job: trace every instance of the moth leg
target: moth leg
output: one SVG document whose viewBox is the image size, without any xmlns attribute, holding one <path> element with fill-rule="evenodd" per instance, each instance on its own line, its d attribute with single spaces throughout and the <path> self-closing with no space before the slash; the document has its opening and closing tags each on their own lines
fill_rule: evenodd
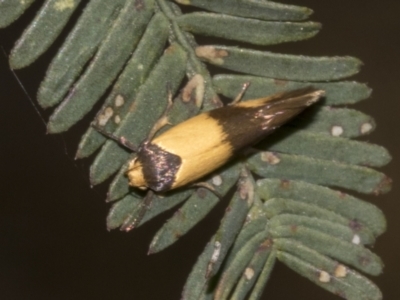
<svg viewBox="0 0 400 300">
<path fill-rule="evenodd" d="M 111 139 L 115 141 L 119 144 L 120 144 L 126 148 L 134 152 L 136 152 L 138 151 L 138 147 L 136 146 L 125 138 L 126 137 L 120 137 L 115 135 L 115 134 L 105 131 L 104 129 L 93 122 L 92 121 L 91 125 L 94 129 L 106 137 Z"/>
<path fill-rule="evenodd" d="M 223 197 L 223 195 L 218 192 L 212 185 L 206 182 L 197 182 L 199 183 L 194 183 L 188 187 L 190 187 L 194 188 L 199 187 L 205 188 L 207 189 L 213 193 L 220 199 L 224 198 Z"/>
<path fill-rule="evenodd" d="M 154 196 L 154 192 L 150 190 L 149 189 L 146 195 L 138 208 L 138 210 L 135 210 L 133 214 L 128 217 L 124 222 L 120 229 L 121 231 L 125 231 L 128 232 L 133 229 L 137 227 L 140 223 L 148 210 L 151 206 Z"/>
<path fill-rule="evenodd" d="M 163 127 L 167 125 L 169 125 L 172 123 L 169 123 L 168 118 L 167 116 L 173 105 L 172 97 L 172 93 L 168 83 L 168 102 L 167 106 L 162 114 L 155 124 L 153 126 L 148 135 L 146 140 L 148 141 L 152 140 L 152 139 L 159 130 Z"/>
<path fill-rule="evenodd" d="M 245 82 L 247 83 L 244 83 L 240 92 L 239 93 L 231 103 L 229 103 L 229 105 L 233 105 L 236 104 L 241 101 L 242 98 L 244 94 L 248 88 L 250 84 L 250 82 Z"/>
</svg>

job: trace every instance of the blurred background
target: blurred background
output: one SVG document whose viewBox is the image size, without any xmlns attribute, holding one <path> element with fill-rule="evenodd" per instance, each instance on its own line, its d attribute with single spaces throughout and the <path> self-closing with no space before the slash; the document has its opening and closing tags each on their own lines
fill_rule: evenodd
<svg viewBox="0 0 400 300">
<path fill-rule="evenodd" d="M 104 202 L 107 185 L 91 188 L 88 179 L 89 160 L 75 161 L 74 157 L 77 144 L 89 121 L 81 123 L 66 134 L 51 136 L 47 135 L 41 115 L 46 121 L 50 111 L 40 111 L 40 116 L 9 69 L 6 55 L 0 50 L 0 238 L 0 294 L 2 299 L 151 299 L 179 299 L 185 280 L 202 249 L 217 227 L 224 210 L 223 202 L 198 226 L 176 244 L 158 254 L 147 256 L 147 249 L 152 237 L 170 214 L 165 214 L 128 234 L 117 231 L 107 232 L 104 219 L 110 206 Z M 357 105 L 356 108 L 374 117 L 378 126 L 365 140 L 385 146 L 394 157 L 393 162 L 381 169 L 395 181 L 391 193 L 377 197 L 361 197 L 380 207 L 387 217 L 388 231 L 378 239 L 373 251 L 382 257 L 385 264 L 384 273 L 373 280 L 381 289 L 385 299 L 400 299 L 400 286 L 398 282 L 400 271 L 400 218 L 399 187 L 400 117 L 400 2 L 393 0 L 371 1 L 354 0 L 350 1 L 289 0 L 285 3 L 307 6 L 316 11 L 310 20 L 322 22 L 323 28 L 317 37 L 303 42 L 270 47 L 266 49 L 277 52 L 321 56 L 351 55 L 360 58 L 365 64 L 360 73 L 350 79 L 368 83 L 374 90 L 371 98 Z M 278 262 L 262 299 L 339 299 L 299 276 Z M 39 84 L 52 57 L 57 51 L 59 43 L 31 66 L 16 72 L 24 88 L 36 105 L 35 95 Z M 37 1 L 24 15 L 10 27 L 0 30 L 0 46 L 8 53 L 43 1 Z"/>
</svg>

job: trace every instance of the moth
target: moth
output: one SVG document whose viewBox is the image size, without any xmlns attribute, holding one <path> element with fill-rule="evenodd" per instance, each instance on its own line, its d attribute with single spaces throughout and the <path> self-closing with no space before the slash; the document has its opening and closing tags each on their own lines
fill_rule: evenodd
<svg viewBox="0 0 400 300">
<path fill-rule="evenodd" d="M 129 163 L 127 173 L 130 186 L 156 193 L 163 193 L 195 182 L 222 166 L 246 148 L 252 146 L 316 102 L 324 95 L 324 91 L 309 87 L 276 94 L 262 98 L 240 102 L 239 95 L 232 104 L 202 113 L 172 127 L 158 136 L 154 137 L 157 131 L 167 124 L 167 108 L 163 115 L 150 132 L 148 138 L 137 147 L 129 143 L 125 138 L 112 136 L 111 137 L 138 154 Z M 171 94 L 168 107 L 172 106 Z M 105 134 L 101 129 L 97 128 L 100 132 Z"/>
</svg>

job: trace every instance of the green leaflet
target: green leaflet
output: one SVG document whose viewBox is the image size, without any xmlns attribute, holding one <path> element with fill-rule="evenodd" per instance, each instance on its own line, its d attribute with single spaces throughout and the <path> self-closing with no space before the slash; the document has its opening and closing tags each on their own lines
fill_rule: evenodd
<svg viewBox="0 0 400 300">
<path fill-rule="evenodd" d="M 297 226 L 301 224 L 300 216 L 305 216 L 309 218 L 329 221 L 328 222 L 341 225 L 350 229 L 353 234 L 351 241 L 356 244 L 361 244 L 364 239 L 368 239 L 368 237 L 374 236 L 372 230 L 353 217 L 349 217 L 343 216 L 335 212 L 320 206 L 306 203 L 297 199 L 271 198 L 265 202 L 265 208 L 267 216 L 273 220 L 275 218 L 284 215 L 289 215 L 293 216 L 293 221 L 290 225 Z M 280 230 L 285 231 L 287 226 L 280 228 L 276 227 L 272 229 L 278 235 L 280 235 Z M 324 230 L 319 228 L 320 232 Z M 336 236 L 340 233 L 336 232 Z"/>
<path fill-rule="evenodd" d="M 184 286 L 181 299 L 183 300 L 206 299 L 213 299 L 212 294 L 208 294 L 208 297 L 206 297 L 208 287 L 207 286 L 208 280 L 206 276 L 207 270 L 208 265 L 214 251 L 214 247 L 215 241 L 214 236 L 206 246 L 202 253 L 198 258 L 189 275 Z"/>
<path fill-rule="evenodd" d="M 297 241 L 319 252 L 320 253 L 357 268 L 365 273 L 377 276 L 382 272 L 383 264 L 379 257 L 361 245 L 356 244 L 342 240 L 320 231 L 301 226 L 294 227 L 285 227 L 286 230 L 280 230 L 279 236 L 273 236 L 275 248 L 296 254 Z M 288 242 L 284 248 L 280 249 L 279 242 L 280 238 L 284 238 L 288 240 Z M 289 245 L 293 246 L 289 251 Z"/>
<path fill-rule="evenodd" d="M 131 218 L 135 216 L 138 212 L 142 199 L 129 195 L 123 199 L 119 201 L 111 207 L 107 217 L 107 230 L 115 229 L 121 226 L 127 222 Z"/>
<path fill-rule="evenodd" d="M 334 213 L 335 215 L 344 217 L 352 222 L 343 224 L 350 226 L 350 228 L 356 232 L 366 227 L 373 232 L 375 236 L 378 236 L 386 230 L 386 220 L 381 210 L 374 205 L 339 191 L 332 190 L 332 189 L 301 181 L 293 181 L 277 179 L 264 179 L 257 182 L 258 190 L 257 192 L 262 199 L 284 198 L 288 199 L 292 199 L 296 202 L 308 204 L 312 206 L 318 207 Z M 331 220 L 322 216 L 321 219 Z"/>
<path fill-rule="evenodd" d="M 182 13 L 178 5 L 162 0 L 121 0 L 111 1 L 91 0 L 51 65 L 40 88 L 38 98 L 42 107 L 49 107 L 62 102 L 49 120 L 49 132 L 60 132 L 68 129 L 86 114 L 109 86 L 110 92 L 94 122 L 106 131 L 127 139 L 136 145 L 140 145 L 166 106 L 169 86 L 173 93 L 181 89 L 168 116 L 170 123 L 176 124 L 199 113 L 222 105 L 216 93 L 234 99 L 246 81 L 252 83 L 244 96 L 244 101 L 310 85 L 326 91 L 326 98 L 257 146 L 265 151 L 241 161 L 237 160 L 210 176 L 208 183 L 223 195 L 236 183 L 242 163 L 264 179 L 258 181 L 255 188 L 251 175 L 243 173 L 219 228 L 194 267 L 184 288 L 182 299 L 259 299 L 277 258 L 299 273 L 326 289 L 349 299 L 382 299 L 379 289 L 366 278 L 344 266 L 339 261 L 373 275 L 380 274 L 382 267 L 381 259 L 363 246 L 372 243 L 387 228 L 384 216 L 378 208 L 356 198 L 320 185 L 340 187 L 360 192 L 379 194 L 389 190 L 391 182 L 385 175 L 370 168 L 386 165 L 392 158 L 382 146 L 348 139 L 365 135 L 375 129 L 375 122 L 371 117 L 352 109 L 331 106 L 355 103 L 369 97 L 371 89 L 364 84 L 348 81 L 326 82 L 342 79 L 357 73 L 361 65 L 358 59 L 350 57 L 314 57 L 282 54 L 225 46 L 198 46 L 192 33 L 260 45 L 268 45 L 308 38 L 316 34 L 321 26 L 315 22 L 296 22 L 307 18 L 313 12 L 307 8 L 261 0 L 174 0 L 178 3 L 203 8 L 210 12 Z M 107 218 L 107 228 L 129 228 L 137 218 L 143 207 L 142 192 L 129 187 L 125 176 L 127 160 L 134 156 L 90 127 L 78 147 L 77 158 L 87 157 L 102 147 L 90 170 L 91 182 L 97 185 L 118 171 L 109 188 L 107 201 L 115 201 Z M 218 201 L 218 197 L 201 188 L 178 190 L 155 196 L 139 225 L 186 201 L 167 223 L 157 232 L 150 246 L 150 253 L 158 252 L 172 244 L 202 219 Z M 13 49 L 10 60 L 12 67 L 18 68 L 29 64 L 48 48 L 62 29 L 80 0 L 66 2 L 47 0 L 39 13 Z M 10 24 L 34 1 L 5 1 L 0 2 L 0 27 Z M 226 69 L 239 72 L 244 75 L 219 74 L 211 78 L 208 70 L 199 58 Z M 167 39 L 170 46 L 162 55 Z M 57 10 L 56 4 L 69 4 Z"/>
<path fill-rule="evenodd" d="M 264 268 L 266 264 L 272 257 L 271 248 L 268 242 L 267 242 L 258 248 L 253 257 L 242 273 L 240 278 L 235 287 L 232 294 L 231 299 L 246 299 L 246 297 L 249 292 L 253 287 L 258 279 Z"/>
<path fill-rule="evenodd" d="M 276 259 L 276 253 L 275 251 L 271 251 L 263 268 L 260 274 L 248 299 L 253 300 L 260 299 L 264 290 L 266 284 L 272 272 Z"/>
<path fill-rule="evenodd" d="M 385 174 L 369 168 L 330 161 L 312 158 L 304 156 L 279 153 L 263 152 L 249 158 L 247 162 L 250 169 L 257 174 L 263 177 L 278 178 L 283 178 L 289 180 L 300 180 L 321 185 L 340 187 L 357 191 L 358 192 L 370 194 L 379 194 L 388 192 L 391 187 L 391 181 Z M 306 174 L 303 170 L 307 170 Z"/>
<path fill-rule="evenodd" d="M 252 19 L 241 18 L 218 14 L 199 12 L 194 13 L 184 14 L 176 19 L 179 25 L 182 29 L 193 33 L 207 36 L 211 36 L 258 45 L 269 45 L 292 41 L 300 40 L 310 38 L 319 32 L 321 25 L 315 22 L 303 22 L 299 23 L 287 22 L 269 22 Z"/>
<path fill-rule="evenodd" d="M 361 229 L 363 230 L 353 228 L 349 226 L 350 220 L 345 224 L 340 221 L 344 219 L 339 220 L 340 223 L 334 222 L 334 218 L 331 220 L 327 219 L 323 219 L 324 215 L 325 214 L 313 216 L 301 215 L 289 213 L 281 213 L 274 216 L 268 222 L 272 235 L 279 237 L 285 237 L 288 229 L 293 229 L 300 226 L 320 231 L 331 236 L 336 237 L 344 241 L 351 242 L 355 244 L 373 244 L 375 240 L 375 237 L 372 231 L 367 228 Z"/>
<path fill-rule="evenodd" d="M 233 288 L 237 281 L 239 277 L 244 271 L 246 267 L 250 262 L 253 256 L 257 249 L 261 248 L 264 252 L 270 247 L 270 243 L 267 239 L 268 235 L 266 230 L 257 234 L 250 239 L 246 244 L 237 254 L 219 280 L 214 296 L 214 299 L 228 299 L 229 294 Z"/>
<path fill-rule="evenodd" d="M 17 0 L 4 0 L 0 2 L 0 28 L 4 28 L 8 26 L 22 15 L 24 12 L 35 0 L 16 1 Z"/>
<path fill-rule="evenodd" d="M 243 225 L 227 255 L 226 260 L 223 265 L 223 268 L 226 269 L 239 251 L 247 242 L 251 238 L 258 233 L 264 231 L 267 226 L 267 218 L 264 206 L 260 200 L 258 196 L 255 196 L 253 205 L 249 211 L 247 216 L 246 221 Z"/>
<path fill-rule="evenodd" d="M 382 299 L 382 295 L 377 287 L 367 278 L 329 258 L 298 243 L 296 245 L 296 254 L 283 251 L 277 251 L 277 258 L 292 269 L 321 287 L 344 298 L 353 300 L 364 299 L 378 300 Z M 285 239 L 281 239 L 275 242 L 281 248 L 288 248 L 290 242 Z"/>
<path fill-rule="evenodd" d="M 215 235 L 210 241 L 198 259 L 189 276 L 185 285 L 182 295 L 182 299 L 208 299 L 213 297 L 213 294 L 208 285 L 209 283 L 207 274 L 210 272 L 210 262 L 214 254 L 219 254 L 221 244 L 217 242 L 217 238 Z M 223 265 L 224 271 L 229 266 L 234 259 L 238 257 L 238 254 L 248 242 L 251 238 L 260 233 L 265 234 L 266 222 L 267 222 L 262 204 L 256 197 L 253 204 L 247 216 L 246 221 L 237 236 L 232 247 L 231 247 Z M 224 255 L 221 257 L 218 255 L 217 259 L 224 259 Z M 211 278 L 212 283 L 215 278 Z"/>
<path fill-rule="evenodd" d="M 44 108 L 50 107 L 59 103 L 71 88 L 74 82 L 82 72 L 83 68 L 97 51 L 104 39 L 107 37 L 109 29 L 119 15 L 119 13 L 126 0 L 118 0 L 105 2 L 101 0 L 92 0 L 86 7 L 75 26 L 70 33 L 55 57 L 53 59 L 47 70 L 46 75 L 39 88 L 37 97 L 40 105 Z"/>
<path fill-rule="evenodd" d="M 234 47 L 209 45 L 211 46 L 200 46 L 196 48 L 196 53 L 198 57 L 210 63 L 229 70 L 261 76 L 287 80 L 310 81 L 325 81 L 341 79 L 356 74 L 359 70 L 361 63 L 357 58 L 351 57 L 315 57 L 281 54 L 263 51 L 259 51 Z"/>
<path fill-rule="evenodd" d="M 243 167 L 237 185 L 237 190 L 233 196 L 227 208 L 223 218 L 221 221 L 221 225 L 215 235 L 215 245 L 219 244 L 218 255 L 212 257 L 208 266 L 207 277 L 210 277 L 215 275 L 221 266 L 235 239 L 240 232 L 247 217 L 247 215 L 256 198 L 255 191 L 255 183 L 249 171 L 244 168 Z"/>
<path fill-rule="evenodd" d="M 153 0 L 147 0 L 143 1 L 143 6 L 136 6 L 136 0 L 128 0 L 119 15 L 99 49 L 84 73 L 67 96 L 54 112 L 50 118 L 47 126 L 48 132 L 55 133 L 62 132 L 68 129 L 90 111 L 94 105 L 116 77 L 136 46 L 142 34 L 146 28 L 153 13 Z M 118 51 L 114 48 L 118 45 Z"/>
<path fill-rule="evenodd" d="M 141 197 L 138 193 L 140 192 L 135 189 L 130 189 L 129 186 L 129 182 L 126 173 L 130 159 L 133 159 L 135 155 L 133 153 L 129 159 L 121 168 L 115 176 L 113 180 L 109 186 L 107 195 L 106 202 L 112 202 L 119 199 L 123 197 L 129 193 L 133 194 L 137 194 L 138 197 Z"/>
<path fill-rule="evenodd" d="M 213 77 L 213 85 L 217 92 L 229 98 L 235 98 L 240 91 L 244 83 L 249 82 L 250 84 L 243 97 L 243 100 L 260 98 L 280 92 L 292 90 L 305 87 L 310 85 L 318 89 L 325 90 L 323 105 L 332 105 L 353 104 L 369 97 L 372 90 L 365 84 L 352 81 L 328 82 L 315 82 L 311 83 L 307 82 L 280 80 L 269 78 L 245 75 L 220 74 Z"/>
<path fill-rule="evenodd" d="M 109 230 L 121 227 L 121 230 L 124 230 L 134 223 L 140 214 L 142 206 L 143 200 L 141 197 L 139 198 L 134 195 L 129 194 L 114 204 L 108 214 L 107 219 L 107 227 Z M 151 206 L 146 212 L 144 216 L 137 225 L 137 228 L 154 217 L 172 208 L 188 198 L 192 192 L 190 189 L 183 192 L 171 192 L 163 197 L 155 196 L 151 204 Z"/>
<path fill-rule="evenodd" d="M 313 158 L 334 161 L 356 165 L 360 165 L 374 167 L 380 167 L 385 165 L 391 160 L 391 156 L 385 148 L 381 146 L 359 141 L 351 140 L 344 138 L 330 136 L 322 133 L 305 130 L 298 130 L 285 127 L 280 129 L 278 133 L 271 136 L 257 146 L 257 148 L 270 151 L 274 151 L 307 156 Z"/>
<path fill-rule="evenodd" d="M 323 107 L 321 108 L 311 108 L 293 120 L 290 124 L 299 127 L 300 129 L 304 129 L 315 132 L 327 134 L 331 136 L 351 138 L 369 134 L 375 129 L 376 125 L 372 117 L 353 109 L 329 107 Z"/>
<path fill-rule="evenodd" d="M 26 28 L 23 34 L 16 43 L 10 54 L 10 64 L 11 68 L 16 69 L 22 68 L 29 65 L 48 49 L 58 36 L 81 1 L 81 0 L 68 1 L 63 2 L 58 0 L 47 0 L 30 25 Z"/>
<path fill-rule="evenodd" d="M 211 0 L 174 0 L 179 3 L 186 5 L 191 5 L 211 11 L 218 12 L 230 15 L 245 17 L 264 20 L 302 20 L 307 18 L 312 13 L 311 9 L 303 7 L 283 4 L 270 1 L 260 1 L 238 0 L 221 0 L 217 1 Z"/>
</svg>

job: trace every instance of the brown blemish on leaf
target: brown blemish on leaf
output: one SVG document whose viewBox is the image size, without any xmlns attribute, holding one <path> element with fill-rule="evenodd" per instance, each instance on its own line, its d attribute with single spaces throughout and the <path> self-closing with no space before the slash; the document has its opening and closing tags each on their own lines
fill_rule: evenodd
<svg viewBox="0 0 400 300">
<path fill-rule="evenodd" d="M 282 86 L 282 87 L 287 85 L 288 81 L 279 79 L 274 79 L 274 84 L 277 86 Z"/>
<path fill-rule="evenodd" d="M 273 243 L 274 242 L 270 239 L 267 239 L 258 247 L 257 252 L 261 252 L 266 250 L 272 247 Z"/>
<path fill-rule="evenodd" d="M 372 260 L 368 257 L 362 256 L 358 258 L 359 263 L 363 266 L 367 266 L 370 265 L 371 261 Z"/>
<path fill-rule="evenodd" d="M 136 10 L 139 11 L 143 10 L 145 5 L 144 4 L 143 0 L 136 0 L 134 5 Z"/>
<path fill-rule="evenodd" d="M 363 227 L 362 224 L 359 223 L 358 220 L 354 220 L 356 219 L 352 220 L 351 220 L 349 224 L 349 226 L 352 230 L 358 232 L 356 231 L 360 231 Z"/>
<path fill-rule="evenodd" d="M 164 54 L 174 54 L 172 53 L 176 52 L 177 46 L 175 45 L 171 45 L 173 46 L 169 46 L 166 50 L 165 48 Z"/>
<path fill-rule="evenodd" d="M 180 220 L 186 220 L 186 215 L 182 213 L 182 211 L 183 210 L 179 209 L 174 213 L 174 218 L 178 218 Z"/>
<path fill-rule="evenodd" d="M 225 210 L 226 213 L 228 213 L 232 211 L 232 207 L 228 206 Z"/>
<path fill-rule="evenodd" d="M 195 102 L 197 107 L 201 106 L 203 101 L 205 85 L 204 87 L 204 77 L 199 74 L 195 74 L 186 85 L 182 91 L 182 101 L 186 103 L 194 99 L 194 103 Z"/>
<path fill-rule="evenodd" d="M 384 176 L 383 180 L 381 181 L 373 191 L 372 193 L 377 196 L 378 195 L 385 193 L 391 190 L 392 183 L 392 179 L 387 176 Z"/>
<path fill-rule="evenodd" d="M 348 195 L 341 191 L 338 191 L 339 198 L 341 199 L 345 199 L 347 196 Z"/>
<path fill-rule="evenodd" d="M 205 198 L 207 194 L 207 190 L 204 188 L 198 188 L 200 189 L 196 189 L 198 190 L 196 191 L 200 198 Z"/>
<path fill-rule="evenodd" d="M 291 184 L 292 183 L 288 180 L 282 179 L 280 182 L 280 188 L 285 189 L 289 189 Z"/>
<path fill-rule="evenodd" d="M 136 111 L 137 107 L 136 101 L 135 101 L 130 105 L 129 110 L 129 112 L 133 112 Z"/>
<path fill-rule="evenodd" d="M 347 298 L 345 293 L 343 291 L 339 290 L 338 290 L 334 292 L 334 294 L 340 297 L 345 299 L 346 298 Z"/>
<path fill-rule="evenodd" d="M 223 58 L 229 55 L 228 51 L 220 49 L 215 48 L 217 47 L 211 46 L 200 46 L 195 49 L 195 51 L 196 55 L 201 58 L 205 59 L 211 63 L 218 65 L 222 65 L 224 62 Z"/>
<path fill-rule="evenodd" d="M 290 229 L 292 233 L 296 233 L 298 228 L 297 225 L 294 224 L 290 226 Z"/>
</svg>

